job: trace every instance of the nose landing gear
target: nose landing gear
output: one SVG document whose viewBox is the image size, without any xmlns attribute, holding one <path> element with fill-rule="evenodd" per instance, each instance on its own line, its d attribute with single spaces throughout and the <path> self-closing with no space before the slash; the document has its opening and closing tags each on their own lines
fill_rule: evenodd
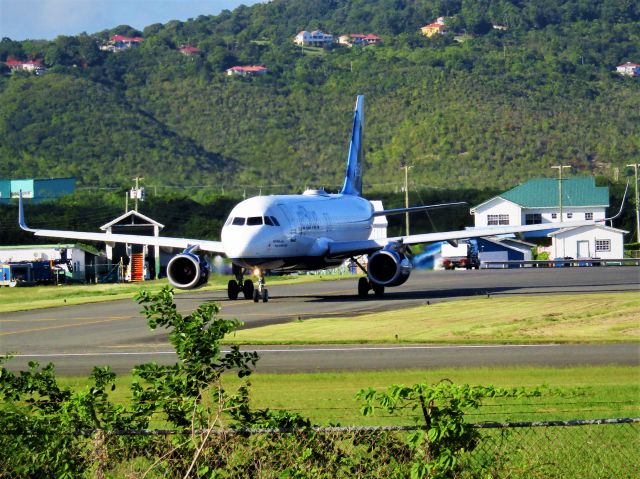
<svg viewBox="0 0 640 479">
<path fill-rule="evenodd" d="M 259 302 L 261 298 L 264 304 L 269 301 L 269 295 L 268 291 L 265 286 L 264 271 L 259 269 L 254 272 L 258 278 L 258 287 L 253 292 L 253 302 Z"/>
</svg>

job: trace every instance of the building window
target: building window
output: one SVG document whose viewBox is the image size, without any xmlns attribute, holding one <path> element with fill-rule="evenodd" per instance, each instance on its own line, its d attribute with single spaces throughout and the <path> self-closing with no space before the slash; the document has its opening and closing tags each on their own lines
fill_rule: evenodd
<svg viewBox="0 0 640 479">
<path fill-rule="evenodd" d="M 509 215 L 505 214 L 501 214 L 495 215 L 487 215 L 487 224 L 491 226 L 494 225 L 509 225 Z"/>
<path fill-rule="evenodd" d="M 525 223 L 526 225 L 530 225 L 541 224 L 542 222 L 542 216 L 539 212 L 534 214 L 526 214 L 525 217 Z"/>
<path fill-rule="evenodd" d="M 598 252 L 610 252 L 611 250 L 611 241 L 610 239 L 606 239 L 600 240 L 596 239 L 595 242 L 595 251 Z"/>
<path fill-rule="evenodd" d="M 573 213 L 567 213 L 567 215 L 566 215 L 568 219 L 572 219 L 573 215 Z"/>
<path fill-rule="evenodd" d="M 593 212 L 585 212 L 585 220 L 593 220 Z"/>
</svg>

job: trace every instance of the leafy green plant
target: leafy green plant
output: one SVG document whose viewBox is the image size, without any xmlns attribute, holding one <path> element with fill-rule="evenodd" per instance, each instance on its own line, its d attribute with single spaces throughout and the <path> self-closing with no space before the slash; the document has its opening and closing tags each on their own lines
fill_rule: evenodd
<svg viewBox="0 0 640 479">
<path fill-rule="evenodd" d="M 411 468 L 411 479 L 428 477 L 436 479 L 452 477 L 460 468 L 460 458 L 463 453 L 471 451 L 476 447 L 479 437 L 478 431 L 464 420 L 465 412 L 479 407 L 484 398 L 538 396 L 542 393 L 540 389 L 526 390 L 522 388 L 509 389 L 486 386 L 457 385 L 446 379 L 432 385 L 420 383 L 411 386 L 391 385 L 386 392 L 379 392 L 372 388 L 361 390 L 356 397 L 365 401 L 360 411 L 366 416 L 374 414 L 377 407 L 392 414 L 408 407 L 417 413 L 416 422 L 423 427 L 410 434 L 407 441 L 413 453 Z"/>
<path fill-rule="evenodd" d="M 29 362 L 29 370 L 15 374 L 3 367 L 9 356 L 0 360 L 0 398 L 3 404 L 0 410 L 0 477 L 46 477 L 75 478 L 92 468 L 92 445 L 91 436 L 97 431 L 96 438 L 103 438 L 102 430 L 142 429 L 148 426 L 148 416 L 129 411 L 125 406 L 114 404 L 109 398 L 109 392 L 114 389 L 115 374 L 107 367 L 95 367 L 90 377 L 92 384 L 77 392 L 58 386 L 53 363 L 42 367 L 36 362 Z M 101 468 L 106 465 L 109 456 L 103 455 L 96 467 Z M 133 443 L 140 444 L 140 439 L 134 438 Z"/>
</svg>

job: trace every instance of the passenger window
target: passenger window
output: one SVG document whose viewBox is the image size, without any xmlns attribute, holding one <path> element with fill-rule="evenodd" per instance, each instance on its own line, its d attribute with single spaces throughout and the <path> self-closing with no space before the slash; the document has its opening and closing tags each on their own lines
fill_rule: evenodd
<svg viewBox="0 0 640 479">
<path fill-rule="evenodd" d="M 277 217 L 272 216 L 270 217 L 273 222 L 274 225 L 276 226 L 280 226 L 280 224 L 276 218 Z"/>
<path fill-rule="evenodd" d="M 262 225 L 263 223 L 262 217 L 260 216 L 258 217 L 251 217 L 247 218 L 247 225 L 250 226 Z"/>
<path fill-rule="evenodd" d="M 232 224 L 234 225 L 241 226 L 245 224 L 245 218 L 241 217 L 235 217 L 233 220 Z"/>
<path fill-rule="evenodd" d="M 270 217 L 269 216 L 265 216 L 264 218 L 264 222 L 265 224 L 270 226 L 274 226 L 274 225 Z"/>
</svg>

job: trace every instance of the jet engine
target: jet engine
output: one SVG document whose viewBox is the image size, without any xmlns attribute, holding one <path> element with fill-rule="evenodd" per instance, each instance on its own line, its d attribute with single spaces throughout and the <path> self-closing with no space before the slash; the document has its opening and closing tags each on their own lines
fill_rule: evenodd
<svg viewBox="0 0 640 479">
<path fill-rule="evenodd" d="M 209 264 L 204 258 L 189 252 L 184 252 L 173 257 L 167 265 L 167 276 L 170 284 L 179 289 L 193 289 L 201 286 L 207 283 L 209 275 Z"/>
<path fill-rule="evenodd" d="M 402 244 L 392 243 L 368 256 L 368 276 L 371 283 L 381 286 L 397 286 L 403 284 L 409 277 L 411 272 L 412 266 L 410 261 L 406 254 L 406 249 Z"/>
</svg>

